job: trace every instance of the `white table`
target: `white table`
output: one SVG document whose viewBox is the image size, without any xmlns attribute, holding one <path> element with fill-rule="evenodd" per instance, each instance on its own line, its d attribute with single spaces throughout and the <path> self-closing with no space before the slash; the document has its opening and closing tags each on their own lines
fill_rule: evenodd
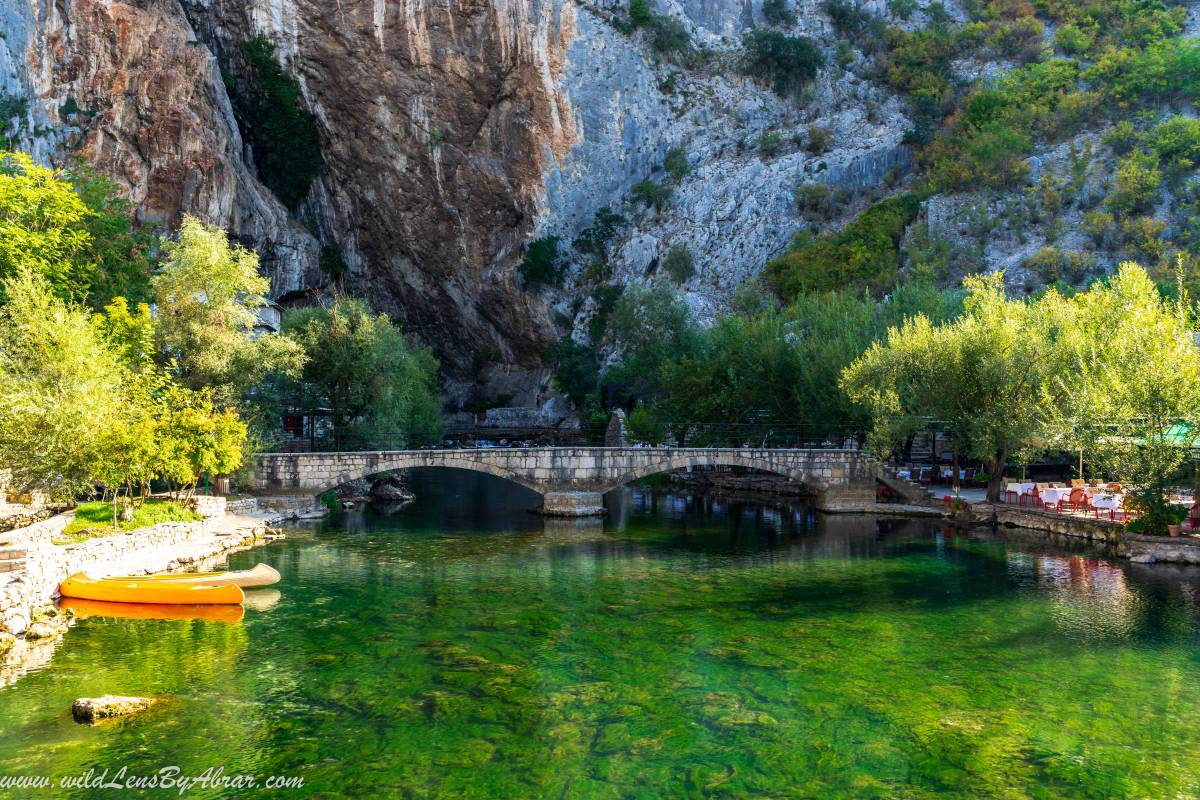
<svg viewBox="0 0 1200 800">
<path fill-rule="evenodd" d="M 1069 499 L 1072 489 L 1069 487 L 1060 487 L 1056 488 L 1052 487 L 1041 490 L 1040 497 L 1044 506 L 1057 506 L 1060 501 Z"/>
<path fill-rule="evenodd" d="M 1102 494 L 1098 493 L 1091 498 L 1091 506 L 1096 509 L 1115 510 L 1123 508 L 1123 494 L 1109 493 Z"/>
<path fill-rule="evenodd" d="M 1027 494 L 1033 491 L 1033 490 L 1036 485 L 1034 482 L 1009 482 L 1006 487 L 1007 491 L 1015 492 L 1019 495 Z"/>
<path fill-rule="evenodd" d="M 897 477 L 907 480 L 911 480 L 911 471 L 907 469 L 902 469 L 897 471 Z"/>
<path fill-rule="evenodd" d="M 950 478 L 953 473 L 953 469 L 950 467 L 943 467 L 941 471 L 941 476 L 944 478 Z M 959 470 L 959 479 L 966 479 L 966 472 L 965 468 Z"/>
</svg>

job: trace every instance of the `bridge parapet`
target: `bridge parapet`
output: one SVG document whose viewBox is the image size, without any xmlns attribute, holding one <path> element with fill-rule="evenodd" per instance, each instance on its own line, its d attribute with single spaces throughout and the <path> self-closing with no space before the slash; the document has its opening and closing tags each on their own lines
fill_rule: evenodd
<svg viewBox="0 0 1200 800">
<path fill-rule="evenodd" d="M 422 467 L 456 468 L 482 472 L 511 480 L 547 497 L 546 512 L 577 516 L 582 508 L 593 514 L 600 508 L 599 495 L 642 477 L 691 467 L 740 466 L 781 474 L 808 486 L 818 498 L 818 506 L 831 510 L 849 510 L 873 502 L 877 464 L 864 453 L 856 450 L 814 449 L 588 447 L 504 448 L 320 453 L 267 453 L 257 457 L 255 488 L 260 493 L 315 495 L 331 487 L 381 472 Z"/>
</svg>

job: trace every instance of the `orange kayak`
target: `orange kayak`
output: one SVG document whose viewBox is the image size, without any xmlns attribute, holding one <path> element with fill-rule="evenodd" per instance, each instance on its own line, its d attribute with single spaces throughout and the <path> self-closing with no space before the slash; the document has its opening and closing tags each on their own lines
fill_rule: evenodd
<svg viewBox="0 0 1200 800">
<path fill-rule="evenodd" d="M 192 583 L 153 581 L 134 579 L 93 579 L 82 572 L 69 577 L 60 584 L 59 591 L 63 597 L 79 599 L 128 603 L 142 603 L 180 605 L 242 604 L 245 594 L 240 587 L 232 585 L 212 585 L 199 581 Z"/>
<path fill-rule="evenodd" d="M 60 609 L 72 611 L 77 618 L 100 617 L 145 620 L 200 620 L 230 623 L 240 622 L 245 614 L 243 606 L 229 604 L 225 605 L 176 605 L 141 603 L 120 603 L 69 598 L 64 597 L 57 602 Z"/>
</svg>

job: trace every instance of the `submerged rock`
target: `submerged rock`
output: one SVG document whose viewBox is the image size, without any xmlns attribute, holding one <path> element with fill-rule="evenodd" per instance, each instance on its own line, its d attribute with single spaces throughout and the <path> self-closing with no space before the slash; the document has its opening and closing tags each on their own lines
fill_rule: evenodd
<svg viewBox="0 0 1200 800">
<path fill-rule="evenodd" d="M 155 698 L 128 696 L 105 695 L 97 698 L 80 698 L 74 701 L 72 708 L 72 715 L 77 722 L 87 722 L 92 723 L 105 719 L 130 715 L 146 711 L 158 704 L 159 700 Z"/>
<path fill-rule="evenodd" d="M 371 487 L 369 492 L 371 499 L 393 502 L 404 502 L 413 500 L 415 496 L 398 478 L 390 476 L 374 482 Z"/>
</svg>

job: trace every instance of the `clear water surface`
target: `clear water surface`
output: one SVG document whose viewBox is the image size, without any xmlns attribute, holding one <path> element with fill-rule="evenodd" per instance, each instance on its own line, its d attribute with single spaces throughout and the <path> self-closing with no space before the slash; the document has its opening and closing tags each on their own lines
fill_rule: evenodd
<svg viewBox="0 0 1200 800">
<path fill-rule="evenodd" d="M 272 796 L 437 798 L 798 797 L 829 798 L 1179 798 L 1200 796 L 1200 645 L 1196 571 L 1133 565 L 1055 548 L 1035 539 L 980 537 L 922 522 L 814 515 L 807 509 L 629 491 L 611 496 L 605 523 L 544 522 L 525 511 L 537 498 L 495 478 L 451 471 L 414 473 L 418 502 L 390 514 L 369 510 L 290 532 L 286 540 L 229 557 L 235 569 L 266 560 L 284 575 L 277 594 L 261 593 L 240 621 L 86 618 L 73 627 L 50 664 L 0 691 L 0 774 L 64 776 L 106 770 L 144 776 L 170 764 L 193 776 L 221 766 L 229 774 L 302 776 L 306 786 Z M 144 716 L 90 728 L 71 722 L 71 700 L 105 693 L 167 696 L 171 701 Z M 0 797 L 113 797 L 111 790 L 0 791 Z M 246 796 L 232 787 L 195 786 L 187 797 Z"/>
</svg>

